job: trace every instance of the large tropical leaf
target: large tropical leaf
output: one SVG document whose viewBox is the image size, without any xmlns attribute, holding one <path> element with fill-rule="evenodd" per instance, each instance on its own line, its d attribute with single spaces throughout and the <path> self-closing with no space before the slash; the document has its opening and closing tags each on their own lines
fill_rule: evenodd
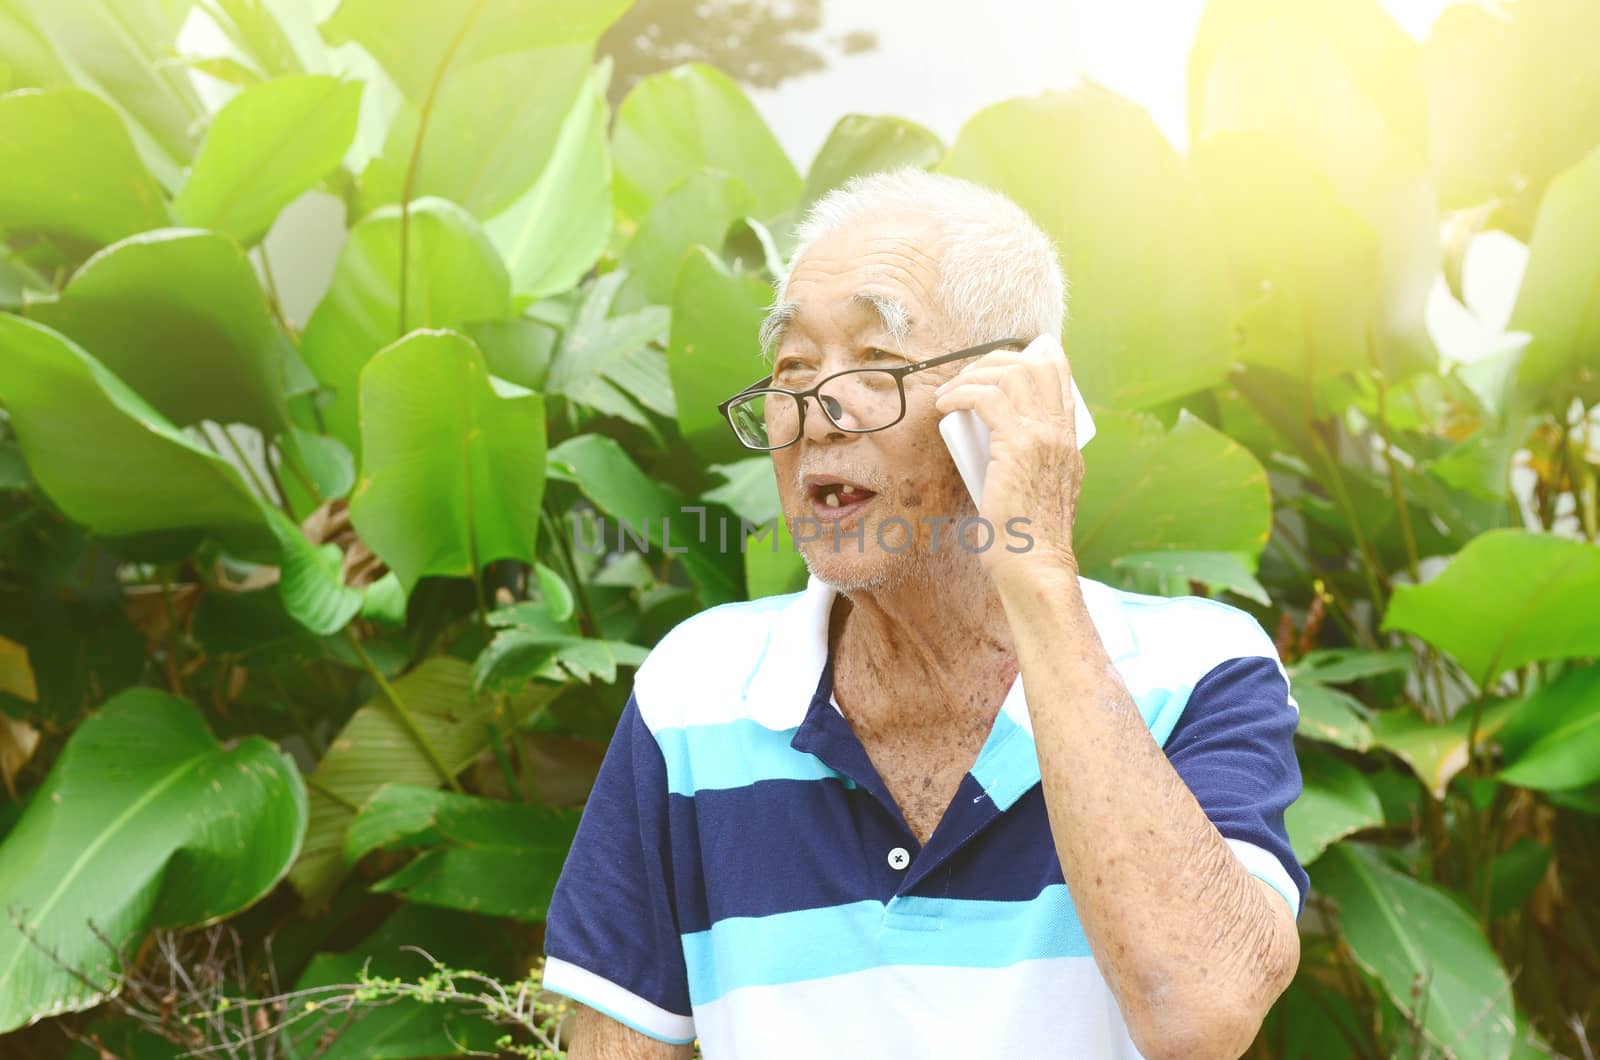
<svg viewBox="0 0 1600 1060">
<path fill-rule="evenodd" d="M 1070 311 L 1063 342 L 1082 390 L 1092 404 L 1117 408 L 1149 407 L 1222 381 L 1230 359 L 1230 296 L 1219 248 L 1182 161 L 1141 107 L 1097 85 L 987 107 L 965 123 L 940 170 L 998 188 L 1024 207 L 1057 242 L 1070 291 Z"/>
<path fill-rule="evenodd" d="M 684 256 L 672 293 L 671 329 L 667 360 L 676 402 L 679 432 L 696 453 L 709 462 L 732 461 L 749 456 L 717 409 L 718 403 L 769 373 L 758 344 L 758 331 L 772 294 L 770 286 L 756 275 L 730 270 L 712 251 L 696 246 Z"/>
<path fill-rule="evenodd" d="M 416 858 L 372 887 L 373 891 L 399 894 L 412 902 L 534 922 L 542 919 L 575 834 L 579 815 L 573 811 L 507 802 L 401 784 L 386 784 L 376 791 L 349 826 L 343 855 L 351 865 L 370 850 L 419 850 Z"/>
<path fill-rule="evenodd" d="M 164 416 L 81 348 L 45 325 L 0 313 L 0 391 L 33 476 L 44 491 L 69 517 L 103 535 L 120 536 L 160 530 L 254 528 L 262 524 L 261 507 L 235 467 L 177 430 Z"/>
<path fill-rule="evenodd" d="M 1370 721 L 1371 745 L 1389 750 L 1406 763 L 1437 799 L 1443 799 L 1450 781 L 1470 763 L 1469 739 L 1473 739 L 1474 711 L 1469 705 L 1446 723 L 1430 723 L 1409 709 L 1399 708 L 1377 712 Z M 1517 705 L 1514 701 L 1501 701 L 1485 708 L 1479 713 L 1472 753 L 1482 754 L 1483 745 L 1491 742 Z"/>
<path fill-rule="evenodd" d="M 324 76 L 299 76 L 271 80 L 246 88 L 216 115 L 185 182 L 173 204 L 174 214 L 185 224 L 222 231 L 248 246 L 264 236 L 281 209 L 336 169 L 356 133 L 362 85 Z"/>
<path fill-rule="evenodd" d="M 594 41 L 627 6 L 630 0 L 475 0 L 443 4 L 427 0 L 344 0 L 321 28 L 325 39 L 335 45 L 356 40 L 372 54 L 411 100 L 421 104 L 448 75 L 477 59 L 506 52 Z"/>
<path fill-rule="evenodd" d="M 1569 672 L 1559 680 L 1536 691 L 1524 699 L 1501 731 L 1501 746 L 1508 765 L 1500 779 L 1525 787 L 1544 790 L 1576 789 L 1600 779 L 1600 666 L 1589 666 Z"/>
<path fill-rule="evenodd" d="M 1452 654 L 1480 685 L 1486 686 L 1501 674 L 1532 661 L 1600 655 L 1600 622 L 1573 621 L 1576 615 L 1592 615 L 1600 595 L 1600 548 L 1588 543 L 1522 530 L 1509 529 L 1487 532 L 1472 540 L 1436 578 L 1420 586 L 1397 586 L 1383 621 L 1383 629 L 1407 631 Z"/>
<path fill-rule="evenodd" d="M 1362 217 L 1377 235 L 1378 313 L 1371 318 L 1376 359 L 1398 379 L 1434 362 L 1422 315 L 1440 262 L 1438 210 L 1426 156 L 1426 110 L 1419 47 L 1374 0 L 1302 0 L 1290 6 L 1266 0 L 1217 0 L 1207 5 L 1191 54 L 1188 93 L 1190 139 L 1197 146 L 1218 133 L 1258 133 L 1272 139 L 1325 177 L 1341 203 Z"/>
<path fill-rule="evenodd" d="M 166 229 L 134 236 L 101 251 L 80 268 L 56 300 L 31 304 L 26 313 L 77 342 L 175 424 L 185 426 L 209 419 L 219 423 L 244 422 L 272 435 L 287 428 L 286 394 L 308 388 L 311 380 L 293 347 L 276 322 L 250 264 L 236 242 L 221 234 L 189 229 Z"/>
<path fill-rule="evenodd" d="M 732 224 L 756 210 L 756 201 L 742 180 L 725 173 L 708 170 L 689 174 L 653 203 L 621 255 L 621 264 L 628 272 L 628 280 L 617 300 L 617 309 L 626 311 L 650 304 L 666 305 L 672 301 L 674 281 L 687 249 L 696 244 L 720 248 Z"/>
<path fill-rule="evenodd" d="M 434 196 L 455 202 L 480 219 L 490 218 L 510 205 L 545 167 L 557 142 L 563 119 L 580 95 L 590 70 L 591 47 L 586 43 L 493 55 L 452 71 L 426 115 L 416 103 L 405 103 L 390 127 L 382 155 L 372 161 L 363 174 L 360 188 L 363 211 L 401 200 L 408 172 L 412 178 L 411 197 Z"/>
<path fill-rule="evenodd" d="M 1595 147 L 1583 161 L 1557 176 L 1549 186 L 1534 226 L 1528 261 L 1509 326 L 1532 335 L 1518 367 L 1518 387 L 1534 396 L 1552 391 L 1564 402 L 1576 393 L 1588 404 L 1600 397 L 1600 274 L 1600 261 L 1592 251 L 1600 237 L 1600 147 Z"/>
<path fill-rule="evenodd" d="M 27 90 L 0 96 L 0 165 L 0 227 L 18 233 L 38 233 L 102 245 L 170 222 L 160 188 L 142 163 L 122 119 L 111 106 L 87 91 L 75 88 Z"/>
<path fill-rule="evenodd" d="M 1315 862 L 1330 844 L 1358 830 L 1384 824 L 1383 810 L 1377 794 L 1361 772 L 1343 761 L 1323 753 L 1312 752 L 1299 755 L 1303 788 L 1300 797 L 1285 810 L 1284 821 L 1297 860 L 1306 866 Z"/>
<path fill-rule="evenodd" d="M 324 903 L 347 871 L 343 861 L 344 833 L 356 811 L 384 782 L 436 786 L 450 781 L 488 748 L 494 731 L 513 727 L 543 708 L 559 689 L 551 685 L 531 685 L 499 706 L 493 697 L 476 698 L 471 691 L 471 665 L 453 657 L 435 656 L 389 684 L 404 713 L 381 691 L 354 714 L 331 744 L 308 781 L 310 814 L 305 843 L 289 875 L 309 906 Z"/>
<path fill-rule="evenodd" d="M 1491 947 L 1469 915 L 1445 892 L 1388 867 L 1375 852 L 1360 844 L 1344 843 L 1330 848 L 1311 870 L 1314 886 L 1336 902 L 1345 940 L 1363 968 L 1378 979 L 1391 1001 L 1418 1021 L 1429 1040 L 1452 1055 L 1497 1060 L 1508 1058 L 1515 1029 L 1510 982 Z"/>
<path fill-rule="evenodd" d="M 1368 333 L 1381 311 L 1378 241 L 1375 232 L 1358 214 L 1339 203 L 1326 177 L 1279 144 L 1256 133 L 1221 133 L 1195 146 L 1192 156 L 1193 169 L 1215 215 L 1239 303 L 1239 355 L 1244 360 L 1275 369 L 1302 392 L 1308 379 L 1314 386 L 1350 370 L 1369 367 Z M 1257 389 L 1265 383 L 1258 374 L 1250 378 Z M 1319 404 L 1313 411 L 1320 416 L 1329 410 Z"/>
<path fill-rule="evenodd" d="M 758 219 L 768 219 L 794 205 L 801 191 L 801 179 L 777 140 L 733 79 L 712 67 L 695 62 L 653 75 L 638 83 L 620 105 L 613 133 L 616 207 L 633 222 L 641 220 L 657 200 L 686 177 L 705 168 L 719 170 L 741 181 L 753 197 Z"/>
<path fill-rule="evenodd" d="M 1447 4 L 1429 32 L 1424 51 L 1433 164 L 1444 206 L 1455 208 L 1493 202 L 1491 223 L 1526 241 L 1547 184 L 1600 142 L 1600 66 L 1593 61 L 1592 42 L 1600 37 L 1600 8 L 1588 0 L 1519 0 L 1514 4 L 1487 7 L 1473 4 Z"/>
<path fill-rule="evenodd" d="M 608 60 L 590 74 L 563 120 L 548 160 L 534 185 L 486 224 L 485 231 L 499 251 L 511 275 L 512 292 L 520 299 L 535 299 L 571 288 L 597 260 L 612 231 L 611 166 L 607 133 L 609 110 L 604 92 L 610 71 Z"/>
<path fill-rule="evenodd" d="M 484 565 L 499 558 L 535 562 L 545 463 L 545 428 L 542 396 L 490 376 L 482 355 L 469 340 L 453 332 L 416 332 L 378 353 L 361 376 L 362 471 L 350 502 L 350 518 L 364 541 L 392 568 L 408 591 L 423 575 L 476 576 Z"/>
<path fill-rule="evenodd" d="M 945 147 L 935 134 L 921 125 L 899 117 L 850 114 L 837 121 L 812 163 L 806 178 L 803 199 L 809 203 L 857 176 L 907 166 L 929 169 L 938 163 L 945 153 Z"/>
<path fill-rule="evenodd" d="M 178 33 L 191 5 L 190 0 L 28 0 L 33 16 L 75 80 L 111 101 L 128 117 L 135 140 L 146 162 L 167 187 L 176 187 L 181 168 L 193 153 L 195 126 L 205 111 L 183 65 L 164 60 L 173 54 Z"/>
<path fill-rule="evenodd" d="M 627 276 L 624 271 L 613 271 L 593 281 L 586 290 L 553 358 L 546 384 L 547 393 L 558 394 L 581 406 L 626 419 L 650 429 L 641 407 L 660 406 L 629 384 L 637 380 L 641 363 L 659 363 L 661 377 L 666 377 L 664 358 L 647 344 L 665 337 L 671 314 L 665 306 L 649 306 L 615 316 L 611 311 Z"/>
<path fill-rule="evenodd" d="M 10 911 L 0 925 L 0 1034 L 47 1014 L 91 1007 L 115 987 L 115 957 L 94 934 L 98 930 L 119 946 L 133 942 L 147 928 L 199 924 L 229 915 L 258 901 L 282 877 L 299 848 L 307 823 L 307 799 L 298 770 L 269 740 L 252 735 L 226 749 L 218 744 L 192 704 L 152 689 L 130 689 L 112 698 L 76 730 L 44 783 L 0 848 L 0 891 Z M 79 969 L 89 981 L 79 980 L 68 968 Z"/>
<path fill-rule="evenodd" d="M 1183 413 L 1171 431 L 1165 431 L 1152 415 L 1117 412 L 1095 407 L 1094 414 L 1098 430 L 1094 441 L 1084 449 L 1085 475 L 1074 528 L 1074 549 L 1086 573 L 1105 572 L 1119 555 L 1160 550 L 1238 553 L 1258 557 L 1270 534 L 1271 502 L 1266 472 L 1248 450 L 1193 416 Z"/>
<path fill-rule="evenodd" d="M 510 315 L 509 280 L 497 253 L 471 216 L 451 202 L 429 198 L 410 204 L 404 313 L 401 302 L 401 211 L 398 207 L 382 207 L 356 225 L 340 255 L 331 289 L 309 320 L 302 338 L 302 353 L 318 379 L 335 390 L 334 400 L 322 410 L 330 433 L 359 454 L 358 383 L 360 372 L 372 355 L 413 328 L 457 328 L 469 321 L 501 319 Z"/>
</svg>

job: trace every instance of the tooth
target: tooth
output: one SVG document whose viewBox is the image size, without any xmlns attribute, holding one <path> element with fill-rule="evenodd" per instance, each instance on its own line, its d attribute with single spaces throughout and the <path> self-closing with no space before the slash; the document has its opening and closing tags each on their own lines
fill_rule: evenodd
<svg viewBox="0 0 1600 1060">
<path fill-rule="evenodd" d="M 840 502 L 837 494 L 831 492 L 825 495 L 825 501 L 829 507 L 838 507 Z"/>
<path fill-rule="evenodd" d="M 844 484 L 841 491 L 846 494 L 853 493 L 855 489 L 854 485 Z"/>
</svg>

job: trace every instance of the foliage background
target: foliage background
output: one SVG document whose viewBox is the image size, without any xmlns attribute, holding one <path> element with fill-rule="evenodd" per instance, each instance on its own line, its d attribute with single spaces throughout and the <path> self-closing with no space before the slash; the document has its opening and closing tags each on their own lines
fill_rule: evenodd
<svg viewBox="0 0 1600 1060">
<path fill-rule="evenodd" d="M 802 173 L 729 76 L 697 62 L 644 76 L 672 48 L 630 29 L 627 0 L 297 3 L 293 0 L 0 0 L 0 780 L 0 1026 L 7 1055 L 81 1055 L 166 1056 L 207 1041 L 236 1055 L 423 1056 L 491 1046 L 503 1030 L 463 1005 L 390 1004 L 329 1016 L 302 1001 L 370 969 L 413 978 L 429 966 L 405 945 L 512 982 L 540 952 L 539 921 L 634 666 L 666 629 L 707 605 L 796 588 L 804 569 L 792 552 L 673 537 L 682 554 L 594 540 L 599 519 L 651 525 L 700 505 L 711 527 L 777 514 L 769 468 L 735 447 L 712 406 L 761 370 L 754 332 L 798 212 L 852 174 L 909 162 L 996 185 L 1020 201 L 1059 241 L 1074 293 L 1065 344 L 1098 421 L 1077 540 L 1087 575 L 1142 592 L 1221 594 L 1275 630 L 1301 709 L 1302 796 L 1288 826 L 1316 887 L 1302 921 L 1303 968 L 1255 1043 L 1257 1056 L 1588 1056 L 1599 987 L 1600 524 L 1600 59 L 1600 6 L 1581 0 L 1450 8 L 1419 47 L 1366 0 L 1212 0 L 1189 58 L 1189 153 L 1176 153 L 1138 106 L 1096 85 L 984 107 L 950 144 L 895 116 L 847 115 Z M 1441 362 L 1423 324 L 1424 297 L 1441 269 L 1457 291 L 1470 237 L 1491 228 L 1527 242 L 1531 255 L 1511 324 L 1528 339 L 1467 367 Z M 225 48 L 197 57 L 174 46 L 186 19 L 208 19 Z M 300 244 L 339 245 L 329 277 L 283 269 Z M 784 32 L 753 5 L 734 5 L 740 33 Z M 230 960 L 203 950 L 226 926 Z"/>
</svg>

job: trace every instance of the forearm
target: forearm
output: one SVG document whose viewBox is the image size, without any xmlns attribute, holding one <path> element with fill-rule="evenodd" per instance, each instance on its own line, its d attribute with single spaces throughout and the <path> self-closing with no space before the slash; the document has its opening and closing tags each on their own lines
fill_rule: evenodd
<svg viewBox="0 0 1600 1060">
<path fill-rule="evenodd" d="M 688 1060 L 694 1053 L 691 1045 L 675 1045 L 651 1038 L 587 1006 L 580 1006 L 575 1018 L 572 1038 L 567 1054 L 568 1060 Z"/>
<path fill-rule="evenodd" d="M 1043 790 L 1057 852 L 1085 934 L 1137 1043 L 1146 1055 L 1236 1056 L 1246 1048 L 1266 1010 L 1286 985 L 1298 961 L 1298 937 L 1278 895 L 1245 871 L 1152 737 L 1134 701 L 1101 644 L 1072 572 L 1047 570 L 999 584 L 1017 651 L 1039 756 Z"/>
</svg>

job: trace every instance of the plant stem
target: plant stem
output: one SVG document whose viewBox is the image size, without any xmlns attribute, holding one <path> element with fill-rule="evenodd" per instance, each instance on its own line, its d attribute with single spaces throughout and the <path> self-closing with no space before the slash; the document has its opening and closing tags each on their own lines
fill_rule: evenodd
<svg viewBox="0 0 1600 1060">
<path fill-rule="evenodd" d="M 551 509 L 547 497 L 541 503 L 547 529 L 553 538 L 578 601 L 580 630 L 587 636 L 599 636 L 600 625 L 587 592 L 585 584 L 580 576 L 570 546 L 563 532 L 564 524 Z"/>
<path fill-rule="evenodd" d="M 418 747 L 453 791 L 459 793 L 463 791 L 453 772 L 448 769 L 417 725 L 413 715 L 367 654 L 352 626 L 345 626 L 345 632 L 361 662 L 384 696 L 394 708 L 401 723 Z"/>
<path fill-rule="evenodd" d="M 1392 500 L 1395 505 L 1407 553 L 1408 567 L 1413 584 L 1420 584 L 1420 572 L 1417 546 L 1410 520 L 1409 508 L 1402 488 L 1398 465 L 1394 457 L 1386 410 L 1386 386 L 1383 370 L 1375 365 L 1372 373 L 1377 393 L 1377 420 L 1390 482 Z M 1370 326 L 1368 332 L 1368 346 L 1375 361 L 1375 356 Z"/>
<path fill-rule="evenodd" d="M 440 88 L 467 34 L 484 5 L 485 0 L 478 0 L 466 14 L 447 48 L 420 107 L 417 132 L 408 161 L 401 194 L 400 263 L 398 290 L 398 338 L 409 331 L 408 317 L 409 255 L 410 245 L 409 232 L 410 210 L 423 145 Z"/>
<path fill-rule="evenodd" d="M 229 428 L 219 424 L 218 428 L 250 481 L 261 494 L 262 499 L 282 509 L 293 520 L 293 514 L 286 506 L 285 498 L 271 490 L 261 479 Z"/>
</svg>

